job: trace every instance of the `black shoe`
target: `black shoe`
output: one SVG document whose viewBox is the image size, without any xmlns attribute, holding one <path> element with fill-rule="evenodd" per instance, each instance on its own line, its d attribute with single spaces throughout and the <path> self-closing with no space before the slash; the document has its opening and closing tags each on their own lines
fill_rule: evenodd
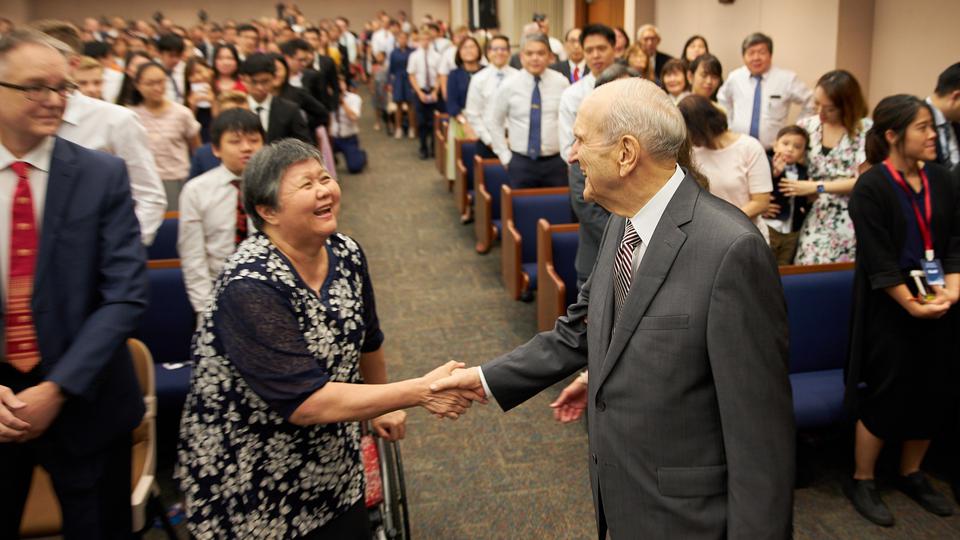
<svg viewBox="0 0 960 540">
<path fill-rule="evenodd" d="M 944 495 L 934 489 L 930 484 L 926 477 L 921 471 L 917 471 L 906 476 L 898 476 L 896 483 L 897 488 L 919 504 L 929 512 L 942 517 L 948 517 L 953 515 L 953 510 L 949 501 Z"/>
<path fill-rule="evenodd" d="M 861 516 L 878 525 L 886 527 L 894 526 L 894 517 L 880 497 L 874 480 L 861 480 L 851 479 L 844 483 L 843 491 Z"/>
<path fill-rule="evenodd" d="M 419 157 L 421 160 L 425 160 L 429 159 L 426 149 L 420 149 L 419 152 Z"/>
<path fill-rule="evenodd" d="M 960 479 L 955 479 L 952 483 L 952 489 L 955 500 L 960 505 Z"/>
<path fill-rule="evenodd" d="M 521 293 L 519 300 L 526 303 L 532 302 L 535 298 L 534 292 L 530 288 Z"/>
</svg>

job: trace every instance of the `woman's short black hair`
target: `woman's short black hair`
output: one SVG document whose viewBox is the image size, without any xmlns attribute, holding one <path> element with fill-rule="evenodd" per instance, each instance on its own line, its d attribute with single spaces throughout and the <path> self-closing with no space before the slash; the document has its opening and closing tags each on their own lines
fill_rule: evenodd
<svg viewBox="0 0 960 540">
<path fill-rule="evenodd" d="M 726 114 L 715 106 L 710 100 L 698 95 L 689 95 L 678 102 L 678 107 L 683 116 L 688 132 L 688 137 L 693 146 L 711 149 L 716 149 L 715 139 L 727 131 L 728 127 Z"/>
<path fill-rule="evenodd" d="M 259 116 L 254 113 L 246 109 L 240 108 L 234 108 L 224 111 L 215 118 L 210 126 L 210 139 L 213 146 L 219 148 L 221 139 L 224 134 L 230 132 L 239 132 L 245 134 L 259 133 L 263 139 L 265 135 Z"/>
<path fill-rule="evenodd" d="M 688 69 L 691 73 L 695 73 L 702 64 L 705 74 L 715 76 L 722 79 L 722 66 L 719 59 L 715 56 L 709 53 L 705 53 L 691 62 Z"/>
</svg>

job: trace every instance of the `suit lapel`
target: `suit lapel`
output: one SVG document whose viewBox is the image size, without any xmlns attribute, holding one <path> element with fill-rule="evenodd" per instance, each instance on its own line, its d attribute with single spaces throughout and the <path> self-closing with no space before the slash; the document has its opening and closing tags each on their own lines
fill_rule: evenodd
<svg viewBox="0 0 960 540">
<path fill-rule="evenodd" d="M 48 180 L 39 248 L 35 274 L 35 283 L 41 283 L 45 272 L 49 265 L 55 240 L 63 221 L 66 205 L 72 198 L 72 193 L 76 184 L 73 179 L 77 171 L 76 158 L 74 152 L 67 143 L 58 137 L 55 142 Z"/>
<path fill-rule="evenodd" d="M 598 256 L 597 268 L 593 275 L 593 280 L 591 294 L 591 301 L 598 301 L 597 307 L 601 316 L 600 332 L 601 346 L 600 350 L 604 353 L 609 349 L 613 323 L 613 311 L 614 299 L 613 295 L 614 273 L 614 263 L 618 247 L 624 234 L 625 218 L 615 215 L 611 215 L 608 226 L 615 234 L 608 233 L 609 240 L 602 246 Z"/>
<path fill-rule="evenodd" d="M 607 318 L 602 329 L 612 329 L 602 365 L 597 387 L 603 383 L 621 356 L 626 345 L 634 334 L 637 326 L 666 279 L 673 264 L 687 237 L 680 227 L 692 220 L 693 209 L 700 190 L 691 177 L 687 176 L 682 182 L 668 205 L 655 230 L 647 247 L 640 265 L 632 281 L 630 290 L 624 303 L 620 317 L 614 324 L 607 324 Z M 611 278 L 608 295 L 612 304 L 613 282 Z M 613 318 L 612 305 L 603 316 Z"/>
</svg>

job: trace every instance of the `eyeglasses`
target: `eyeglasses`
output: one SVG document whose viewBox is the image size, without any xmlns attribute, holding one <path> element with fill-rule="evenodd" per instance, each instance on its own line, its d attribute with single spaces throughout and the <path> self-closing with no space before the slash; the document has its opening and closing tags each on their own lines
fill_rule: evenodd
<svg viewBox="0 0 960 540">
<path fill-rule="evenodd" d="M 49 98 L 52 93 L 55 93 L 62 98 L 66 99 L 68 95 L 79 87 L 71 82 L 66 81 L 55 87 L 41 84 L 27 85 L 19 85 L 7 82 L 0 81 L 0 87 L 4 87 L 24 93 L 25 97 L 29 100 L 35 102 L 42 102 Z"/>
</svg>

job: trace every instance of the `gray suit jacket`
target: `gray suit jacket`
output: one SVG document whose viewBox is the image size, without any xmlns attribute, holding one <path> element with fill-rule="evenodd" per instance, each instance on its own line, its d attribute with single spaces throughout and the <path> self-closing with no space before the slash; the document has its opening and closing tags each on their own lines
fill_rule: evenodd
<svg viewBox="0 0 960 540">
<path fill-rule="evenodd" d="M 577 300 L 551 331 L 540 334 L 521 347 L 484 365 L 482 371 L 495 399 L 506 411 L 582 368 L 589 367 L 589 467 L 600 538 L 607 524 L 613 538 L 672 539 L 789 539 L 792 529 L 795 433 L 788 369 L 786 309 L 774 256 L 755 226 L 735 207 L 702 190 L 688 174 L 670 202 L 646 250 L 619 319 L 614 323 L 613 302 L 614 259 L 624 230 L 624 217 L 612 216 L 601 241 L 597 264 Z"/>
</svg>

